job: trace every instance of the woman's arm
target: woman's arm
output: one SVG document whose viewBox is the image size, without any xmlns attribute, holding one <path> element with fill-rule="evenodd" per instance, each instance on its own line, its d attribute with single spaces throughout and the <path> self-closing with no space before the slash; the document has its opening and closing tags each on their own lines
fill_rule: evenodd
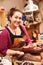
<svg viewBox="0 0 43 65">
<path fill-rule="evenodd" d="M 27 45 L 30 44 L 32 44 L 32 42 L 30 38 L 24 25 L 20 25 L 26 36 L 26 41 Z"/>
<path fill-rule="evenodd" d="M 4 30 L 3 31 L 0 36 L 0 50 L 3 55 L 10 54 L 12 55 L 17 54 L 23 55 L 25 53 L 23 52 L 11 50 L 9 49 L 12 44 L 11 45 L 11 41 L 9 33 L 6 29 Z"/>
<path fill-rule="evenodd" d="M 9 48 L 6 52 L 7 55 L 16 55 L 14 54 L 24 55 L 24 52 L 19 51 L 15 51 L 10 49 Z"/>
</svg>

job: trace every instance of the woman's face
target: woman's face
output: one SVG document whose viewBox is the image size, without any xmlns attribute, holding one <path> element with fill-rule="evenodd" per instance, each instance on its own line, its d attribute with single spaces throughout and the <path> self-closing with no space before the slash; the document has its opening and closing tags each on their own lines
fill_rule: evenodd
<svg viewBox="0 0 43 65">
<path fill-rule="evenodd" d="M 22 22 L 22 13 L 17 11 L 15 12 L 14 13 L 12 17 L 10 17 L 11 23 L 12 25 L 16 27 L 20 25 Z"/>
</svg>

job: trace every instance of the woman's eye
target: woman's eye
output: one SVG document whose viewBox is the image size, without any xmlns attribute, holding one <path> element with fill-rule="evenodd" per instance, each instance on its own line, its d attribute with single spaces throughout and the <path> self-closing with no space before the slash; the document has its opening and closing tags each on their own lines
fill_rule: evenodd
<svg viewBox="0 0 43 65">
<path fill-rule="evenodd" d="M 23 19 L 21 17 L 18 19 Z"/>
<path fill-rule="evenodd" d="M 16 19 L 20 19 L 21 20 L 23 18 L 19 17 L 15 17 Z"/>
<path fill-rule="evenodd" d="M 19 17 L 14 17 L 17 19 Z"/>
</svg>

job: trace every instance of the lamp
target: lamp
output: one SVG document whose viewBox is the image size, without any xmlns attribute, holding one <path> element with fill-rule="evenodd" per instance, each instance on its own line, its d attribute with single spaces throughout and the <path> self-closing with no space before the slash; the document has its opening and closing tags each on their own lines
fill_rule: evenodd
<svg viewBox="0 0 43 65">
<path fill-rule="evenodd" d="M 28 0 L 28 4 L 24 9 L 24 14 L 26 12 L 30 12 L 37 11 L 38 10 L 38 6 L 35 4 L 34 4 L 32 0 Z"/>
<path fill-rule="evenodd" d="M 38 11 L 38 6 L 36 4 L 34 4 L 32 0 L 28 0 L 28 3 L 27 6 L 24 8 L 24 11 L 22 12 L 27 13 L 26 17 L 27 16 L 27 18 L 28 20 L 34 21 L 33 13 L 34 11 Z M 32 13 L 28 15 L 28 13 Z M 30 15 L 30 16 L 29 16 Z M 29 19 L 30 18 L 30 19 Z"/>
</svg>

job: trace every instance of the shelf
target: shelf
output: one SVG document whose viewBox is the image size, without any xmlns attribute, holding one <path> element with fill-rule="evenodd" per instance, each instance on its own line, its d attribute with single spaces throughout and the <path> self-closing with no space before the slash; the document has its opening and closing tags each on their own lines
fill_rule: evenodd
<svg viewBox="0 0 43 65">
<path fill-rule="evenodd" d="M 4 9 L 2 9 L 1 11 L 0 9 L 0 13 L 3 13 L 4 11 Z"/>
<path fill-rule="evenodd" d="M 34 22 L 32 23 L 27 23 L 29 24 L 25 26 L 28 33 L 28 34 L 33 41 L 33 37 L 31 36 L 33 36 L 33 32 L 36 31 L 37 32 L 37 36 L 39 32 L 40 34 L 40 28 L 39 30 L 40 26 L 39 28 L 41 22 Z M 38 40 L 38 36 L 37 37 Z"/>
<path fill-rule="evenodd" d="M 1 32 L 4 28 L 5 27 L 1 27 L 0 25 L 0 30 Z"/>
<path fill-rule="evenodd" d="M 5 10 L 4 9 L 0 9 L 0 26 L 4 27 L 5 25 L 6 27 L 6 19 Z"/>
<path fill-rule="evenodd" d="M 40 22 L 35 22 L 31 23 L 27 23 L 29 24 L 25 27 L 27 28 L 30 28 L 30 26 L 34 25 L 32 26 L 42 23 Z"/>
</svg>

